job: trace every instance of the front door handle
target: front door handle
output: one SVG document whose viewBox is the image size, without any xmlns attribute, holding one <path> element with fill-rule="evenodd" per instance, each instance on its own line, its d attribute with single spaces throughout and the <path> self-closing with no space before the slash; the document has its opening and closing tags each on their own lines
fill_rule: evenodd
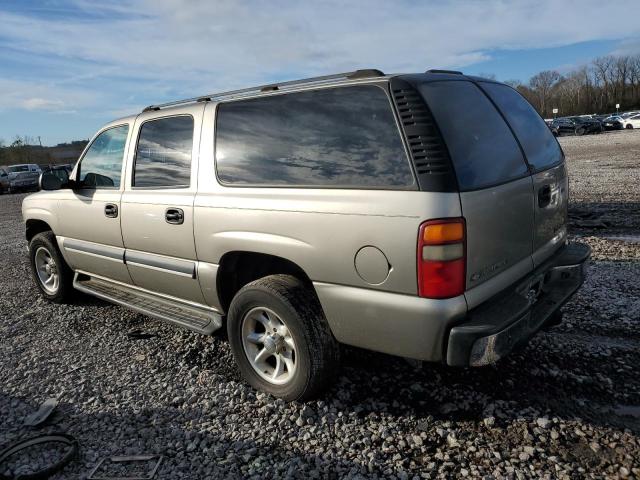
<svg viewBox="0 0 640 480">
<path fill-rule="evenodd" d="M 113 204 L 106 204 L 105 207 L 104 212 L 106 217 L 112 218 L 116 218 L 118 215 L 118 209 L 117 205 Z"/>
<path fill-rule="evenodd" d="M 166 222 L 170 224 L 179 225 L 184 223 L 184 213 L 182 209 L 176 208 L 168 208 L 165 213 Z"/>
<path fill-rule="evenodd" d="M 552 197 L 551 192 L 551 186 L 548 184 L 541 187 L 538 191 L 538 206 L 541 208 L 548 206 L 551 202 Z"/>
</svg>

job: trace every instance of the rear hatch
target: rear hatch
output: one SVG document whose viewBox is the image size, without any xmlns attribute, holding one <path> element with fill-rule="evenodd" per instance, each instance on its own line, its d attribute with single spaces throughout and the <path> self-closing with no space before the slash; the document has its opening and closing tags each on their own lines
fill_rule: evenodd
<svg viewBox="0 0 640 480">
<path fill-rule="evenodd" d="M 542 119 L 522 96 L 508 86 L 492 82 L 477 81 L 461 75 L 457 81 L 452 79 L 427 81 L 417 86 L 435 118 L 449 153 L 460 193 L 461 209 L 466 222 L 466 295 L 469 308 L 473 308 L 531 271 L 534 266 L 550 256 L 565 239 L 567 185 L 562 152 L 556 140 Z"/>
</svg>

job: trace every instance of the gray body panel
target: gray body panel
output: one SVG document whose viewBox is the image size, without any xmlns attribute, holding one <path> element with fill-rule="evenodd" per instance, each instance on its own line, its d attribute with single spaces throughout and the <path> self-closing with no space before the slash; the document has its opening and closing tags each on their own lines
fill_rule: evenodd
<svg viewBox="0 0 640 480">
<path fill-rule="evenodd" d="M 467 231 L 467 290 L 471 291 L 494 277 L 501 277 L 512 281 L 514 274 L 521 276 L 534 268 L 531 260 L 532 246 L 532 234 L 534 223 L 534 215 L 532 195 L 532 179 L 528 177 L 491 188 L 461 193 L 462 214 L 465 218 Z M 471 294 L 473 306 L 487 298 L 486 295 L 497 292 L 504 287 L 502 279 L 496 279 L 491 289 L 483 292 L 479 298 Z"/>
<path fill-rule="evenodd" d="M 535 267 L 539 266 L 565 243 L 567 238 L 568 204 L 568 179 L 564 163 L 555 167 L 533 175 L 535 198 L 534 204 L 535 212 L 535 224 L 533 244 L 533 261 Z M 549 190 L 550 199 L 548 205 L 540 206 L 538 200 L 541 190 L 547 186 Z"/>
</svg>

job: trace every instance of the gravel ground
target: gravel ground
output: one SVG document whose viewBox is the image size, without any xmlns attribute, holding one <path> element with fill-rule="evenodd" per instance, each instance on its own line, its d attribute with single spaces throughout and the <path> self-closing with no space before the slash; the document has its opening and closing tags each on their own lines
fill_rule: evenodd
<svg viewBox="0 0 640 480">
<path fill-rule="evenodd" d="M 335 385 L 321 399 L 305 404 L 288 404 L 253 391 L 241 381 L 225 339 L 183 332 L 124 309 L 84 297 L 71 307 L 44 303 L 32 283 L 26 258 L 20 214 L 22 195 L 0 196 L 0 255 L 3 260 L 0 293 L 0 445 L 37 433 L 22 423 L 47 398 L 62 395 L 56 413 L 39 432 L 66 431 L 80 440 L 81 456 L 54 478 L 84 478 L 103 456 L 151 453 L 165 455 L 156 479 L 225 477 L 356 478 L 368 477 L 423 478 L 481 477 L 496 478 L 640 478 L 640 243 L 640 131 L 562 138 L 571 176 L 571 232 L 594 248 L 591 274 L 582 290 L 565 308 L 565 322 L 548 333 L 540 333 L 525 348 L 491 367 L 479 369 L 453 369 L 431 364 L 411 365 L 398 358 L 349 348 Z M 130 340 L 125 333 L 136 327 L 155 334 L 148 340 Z"/>
</svg>

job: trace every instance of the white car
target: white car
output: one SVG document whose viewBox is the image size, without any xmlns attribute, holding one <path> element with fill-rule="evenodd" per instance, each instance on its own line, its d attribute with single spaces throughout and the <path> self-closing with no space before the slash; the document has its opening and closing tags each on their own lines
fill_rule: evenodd
<svg viewBox="0 0 640 480">
<path fill-rule="evenodd" d="M 42 172 L 38 164 L 18 164 L 6 167 L 10 184 L 9 190 L 12 192 L 31 190 L 38 190 L 38 185 L 39 177 Z"/>
<path fill-rule="evenodd" d="M 628 129 L 639 128 L 640 128 L 640 114 L 636 114 L 636 115 L 626 118 L 623 119 L 624 124 L 624 128 Z"/>
</svg>

